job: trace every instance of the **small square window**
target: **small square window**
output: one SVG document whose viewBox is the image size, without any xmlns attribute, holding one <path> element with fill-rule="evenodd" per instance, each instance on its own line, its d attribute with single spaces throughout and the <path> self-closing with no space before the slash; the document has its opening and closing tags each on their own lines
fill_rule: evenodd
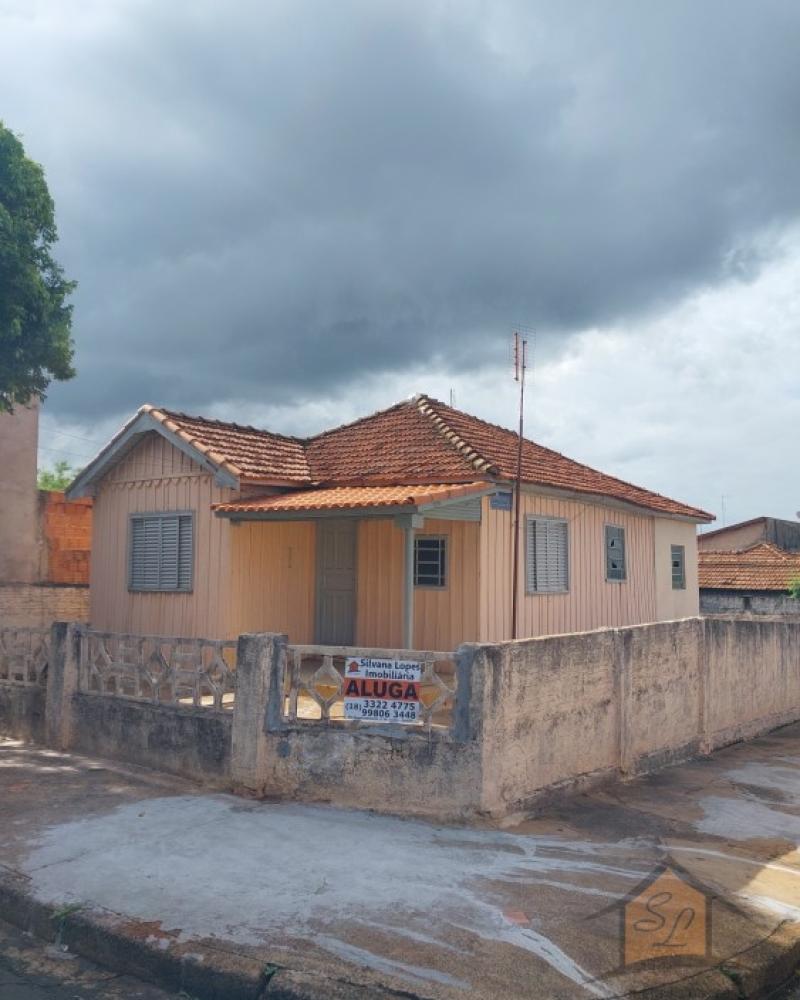
<svg viewBox="0 0 800 1000">
<path fill-rule="evenodd" d="M 446 536 L 416 536 L 414 543 L 414 585 L 420 587 L 444 588 L 447 583 L 447 551 Z"/>
<path fill-rule="evenodd" d="M 685 566 L 685 547 L 681 545 L 671 545 L 671 563 L 672 585 L 672 589 L 686 589 Z"/>
<path fill-rule="evenodd" d="M 606 581 L 624 581 L 626 577 L 625 531 L 623 527 L 614 525 L 605 525 L 605 534 Z"/>
</svg>

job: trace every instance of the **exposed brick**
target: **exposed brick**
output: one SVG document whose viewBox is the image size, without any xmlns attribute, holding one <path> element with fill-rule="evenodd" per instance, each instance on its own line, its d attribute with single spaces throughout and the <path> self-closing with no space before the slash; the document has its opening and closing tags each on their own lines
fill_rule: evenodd
<svg viewBox="0 0 800 1000">
<path fill-rule="evenodd" d="M 61 491 L 40 491 L 40 521 L 42 538 L 46 553 L 46 567 L 43 573 L 43 583 L 88 585 L 92 529 L 92 499 L 86 498 L 68 502 Z"/>
<path fill-rule="evenodd" d="M 85 585 L 76 586 L 41 584 L 12 583 L 0 585 L 0 626 L 27 627 L 49 627 L 53 621 L 76 621 L 87 622 L 89 618 L 89 588 Z"/>
</svg>

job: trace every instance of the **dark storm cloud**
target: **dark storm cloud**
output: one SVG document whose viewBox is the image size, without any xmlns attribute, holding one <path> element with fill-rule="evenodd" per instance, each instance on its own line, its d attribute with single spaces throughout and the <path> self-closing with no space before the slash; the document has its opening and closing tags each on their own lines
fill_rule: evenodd
<svg viewBox="0 0 800 1000">
<path fill-rule="evenodd" d="M 799 215 L 800 7 L 793 0 L 676 2 L 438 4 L 429 2 L 127 3 L 70 6 L 58 0 L 30 7 L 0 4 L 0 80 L 5 98 L 2 115 L 45 165 L 60 217 L 62 261 L 81 284 L 74 311 L 80 377 L 51 391 L 52 410 L 77 419 L 129 410 L 147 398 L 200 411 L 224 399 L 278 402 L 332 390 L 362 373 L 402 368 L 445 356 L 452 368 L 465 370 L 498 360 L 511 320 L 521 319 L 553 337 L 664 307 L 700 285 L 757 271 L 752 237 Z"/>
</svg>

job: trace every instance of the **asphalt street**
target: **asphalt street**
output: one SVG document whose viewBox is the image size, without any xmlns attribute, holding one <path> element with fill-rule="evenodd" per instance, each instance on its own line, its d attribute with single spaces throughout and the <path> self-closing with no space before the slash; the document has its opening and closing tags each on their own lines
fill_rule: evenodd
<svg viewBox="0 0 800 1000">
<path fill-rule="evenodd" d="M 60 951 L 0 921 L 0 1000 L 186 1000 L 185 996 L 168 993 L 128 976 L 119 975 L 85 960 Z"/>
</svg>

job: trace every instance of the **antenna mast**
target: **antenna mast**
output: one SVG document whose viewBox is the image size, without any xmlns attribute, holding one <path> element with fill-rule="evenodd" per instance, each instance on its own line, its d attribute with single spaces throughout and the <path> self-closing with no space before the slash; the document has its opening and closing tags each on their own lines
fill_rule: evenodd
<svg viewBox="0 0 800 1000">
<path fill-rule="evenodd" d="M 524 402 L 525 376 L 527 365 L 527 339 L 523 339 L 518 332 L 514 332 L 514 349 L 515 379 L 520 385 L 519 406 L 519 426 L 514 507 L 513 566 L 512 589 L 512 639 L 518 639 L 518 602 L 519 580 L 520 520 L 521 488 L 524 420 Z"/>
</svg>

